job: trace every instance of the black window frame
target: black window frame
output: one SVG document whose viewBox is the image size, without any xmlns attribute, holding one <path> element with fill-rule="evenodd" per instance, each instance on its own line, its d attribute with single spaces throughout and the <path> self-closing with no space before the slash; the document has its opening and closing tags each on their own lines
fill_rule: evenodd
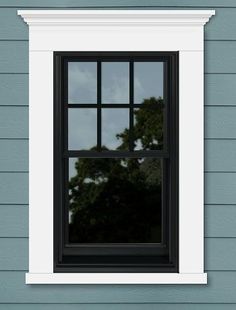
<svg viewBox="0 0 236 310">
<path fill-rule="evenodd" d="M 178 62 L 179 56 L 178 52 L 54 52 L 54 272 L 178 272 L 178 165 Z M 75 245 L 66 243 L 65 237 L 67 212 L 65 193 L 68 189 L 68 164 L 64 164 L 69 157 L 96 157 L 100 158 L 121 157 L 127 157 L 127 152 L 129 152 L 129 157 L 139 158 L 148 156 L 163 159 L 165 174 L 164 179 L 165 195 L 164 243 L 160 244 L 110 244 L 87 244 Z M 68 151 L 68 141 L 67 130 L 63 130 L 68 127 L 68 108 L 86 107 L 86 104 L 68 104 L 67 95 L 67 62 L 78 61 L 94 61 L 98 63 L 97 81 L 98 86 L 97 90 L 98 104 L 98 120 L 101 113 L 101 62 L 106 61 L 121 62 L 130 62 L 130 101 L 128 105 L 131 110 L 135 107 L 133 101 L 134 96 L 133 89 L 133 63 L 137 61 L 147 62 L 152 61 L 159 61 L 164 62 L 164 82 L 165 106 L 164 127 L 166 132 L 163 150 L 149 151 L 119 151 L 109 151 L 105 152 L 100 149 L 91 156 L 91 151 Z M 105 103 L 107 108 L 119 105 Z M 101 138 L 98 137 L 98 148 L 101 147 Z M 101 121 L 96 125 L 100 129 Z M 87 104 L 90 108 L 94 104 Z"/>
</svg>

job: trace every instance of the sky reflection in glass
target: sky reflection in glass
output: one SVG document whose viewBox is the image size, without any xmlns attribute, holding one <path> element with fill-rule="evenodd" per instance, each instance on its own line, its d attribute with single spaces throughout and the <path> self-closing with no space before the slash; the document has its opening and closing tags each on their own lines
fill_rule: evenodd
<svg viewBox="0 0 236 310">
<path fill-rule="evenodd" d="M 85 109 L 69 108 L 68 111 L 68 146 L 69 150 L 88 150 L 97 145 L 97 109 Z"/>
<path fill-rule="evenodd" d="M 135 62 L 134 65 L 134 103 L 142 103 L 146 99 L 152 97 L 160 98 L 159 97 L 163 98 L 163 62 Z"/>
<path fill-rule="evenodd" d="M 129 129 L 129 109 L 109 109 L 107 108 L 102 110 L 102 145 L 111 150 L 116 150 L 122 142 L 121 139 L 117 139 L 117 135 L 123 133 L 125 129 Z"/>
<path fill-rule="evenodd" d="M 103 62 L 102 65 L 102 103 L 129 103 L 129 62 Z"/>
<path fill-rule="evenodd" d="M 97 103 L 97 62 L 69 62 L 68 65 L 68 103 L 72 104 L 75 103 Z"/>
</svg>

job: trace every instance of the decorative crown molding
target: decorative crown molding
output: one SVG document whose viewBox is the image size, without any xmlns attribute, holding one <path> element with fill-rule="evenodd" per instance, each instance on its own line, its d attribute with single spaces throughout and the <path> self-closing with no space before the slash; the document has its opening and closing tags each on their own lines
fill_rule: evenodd
<svg viewBox="0 0 236 310">
<path fill-rule="evenodd" d="M 208 22 L 211 16 L 216 14 L 214 10 L 18 10 L 18 15 L 21 15 L 26 23 L 31 26 L 74 26 L 107 26 L 152 26 L 202 26 Z"/>
</svg>

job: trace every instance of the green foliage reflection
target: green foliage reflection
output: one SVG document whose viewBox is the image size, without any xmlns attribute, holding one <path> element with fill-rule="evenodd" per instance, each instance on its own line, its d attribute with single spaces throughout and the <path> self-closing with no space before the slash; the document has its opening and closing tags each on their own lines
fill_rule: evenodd
<svg viewBox="0 0 236 310">
<path fill-rule="evenodd" d="M 69 241 L 73 243 L 135 243 L 160 242 L 161 238 L 161 228 L 162 176 L 162 161 L 155 158 L 80 158 L 75 162 L 76 175 L 70 179 L 69 185 L 70 195 L 69 193 L 70 207 Z M 134 145 L 140 149 L 151 150 L 163 148 L 163 100 L 160 98 L 145 99 L 143 104 L 134 113 L 135 123 L 132 134 Z M 126 149 L 129 144 L 130 134 L 129 129 L 125 129 L 123 133 L 116 134 L 121 143 L 118 149 Z"/>
</svg>

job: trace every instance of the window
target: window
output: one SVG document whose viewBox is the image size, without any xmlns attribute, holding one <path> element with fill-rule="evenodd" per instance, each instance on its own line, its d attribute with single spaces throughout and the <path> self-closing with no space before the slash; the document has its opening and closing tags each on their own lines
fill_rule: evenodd
<svg viewBox="0 0 236 310">
<path fill-rule="evenodd" d="M 157 284 L 207 284 L 207 276 L 204 272 L 204 139 L 204 26 L 215 12 L 210 10 L 27 10 L 18 12 L 29 25 L 29 200 L 29 271 L 26 275 L 26 284 L 108 284 L 112 283 Z M 99 237 L 91 233 L 87 236 L 73 231 L 80 225 L 74 225 L 77 216 L 72 212 L 74 203 L 79 206 L 75 196 L 80 193 L 76 187 L 77 180 L 72 170 L 92 163 L 96 159 L 96 165 L 104 162 L 109 166 L 106 176 L 98 174 L 96 183 L 105 185 L 109 184 L 111 167 L 125 174 L 131 162 L 135 163 L 133 172 L 144 175 L 147 169 L 142 168 L 152 159 L 156 161 L 154 172 L 158 180 L 172 188 L 159 187 L 163 195 L 155 200 L 162 200 L 162 207 L 153 211 L 153 232 L 161 225 L 161 234 L 149 232 L 146 238 L 137 234 L 138 230 L 131 214 L 128 218 L 132 223 L 133 230 L 127 238 L 126 230 L 122 236 L 110 235 L 112 243 L 100 228 Z M 159 64 L 163 62 L 163 139 L 154 139 L 152 149 L 148 149 L 148 145 L 138 139 L 139 116 L 145 114 L 143 99 L 159 95 L 152 86 L 155 80 L 143 80 L 143 72 L 152 70 L 161 72 Z M 91 270 L 91 263 L 86 270 L 83 265 L 72 267 L 72 261 L 82 257 L 75 252 L 85 250 L 85 243 L 96 237 L 105 244 L 113 244 L 109 258 L 114 267 L 111 271 Z M 123 252 L 131 250 L 133 244 L 137 244 L 138 257 L 143 249 L 139 246 L 142 242 L 146 254 L 149 250 L 144 271 L 123 269 L 130 252 L 123 261 L 119 261 L 115 269 L 113 257 L 121 239 L 124 243 Z M 156 263 L 160 253 L 159 241 L 170 231 L 174 234 L 168 236 L 164 255 L 166 269 Z M 77 81 L 74 89 L 74 72 L 86 72 L 90 82 L 83 84 L 83 80 Z M 155 268 L 150 273 L 150 240 L 154 240 Z M 54 188 L 62 193 L 58 205 L 63 215 L 55 212 Z M 169 220 L 157 223 L 154 216 L 158 209 L 162 213 L 162 217 Z M 85 132 L 86 139 L 73 139 L 82 128 Z M 53 166 L 65 168 L 58 172 L 55 187 Z M 97 189 L 89 176 L 83 184 Z M 144 92 L 138 92 L 137 78 L 144 87 Z M 170 106 L 176 100 L 178 92 L 178 111 Z M 98 258 L 98 243 L 95 243 L 93 256 Z M 89 224 L 96 225 L 98 217 L 94 216 Z M 92 151 L 101 157 L 96 158 L 87 156 Z M 177 80 L 169 77 L 175 73 L 178 77 L 178 85 L 174 85 Z M 54 106 L 54 89 L 57 97 L 58 104 Z M 69 90 L 63 93 L 65 89 L 62 83 L 66 83 Z M 68 72 L 61 63 L 68 63 Z M 170 178 L 170 169 L 176 175 Z M 170 134 L 177 127 L 177 133 Z M 56 54 L 57 64 L 53 65 Z M 178 57 L 179 69 L 176 74 Z M 140 52 L 143 60 L 138 60 Z M 54 155 L 54 145 L 58 152 Z M 54 68 L 58 69 L 54 77 Z M 161 115 L 161 105 L 157 105 L 159 109 Z M 135 197 L 130 202 L 131 207 L 134 201 Z M 170 196 L 174 203 L 169 203 Z M 178 208 L 178 215 L 173 214 Z M 171 221 L 178 221 L 173 226 Z M 134 187 L 136 193 L 137 186 L 135 182 Z M 53 236 L 58 237 L 57 243 Z M 86 55 L 91 57 L 81 59 Z M 111 227 L 118 232 L 117 227 Z M 154 63 L 150 69 L 150 62 Z M 179 160 L 174 163 L 174 158 Z M 58 133 L 54 138 L 54 132 Z"/>
<path fill-rule="evenodd" d="M 138 52 L 126 52 L 80 53 L 56 52 L 54 58 L 55 73 L 54 126 L 54 215 L 56 219 L 54 234 L 55 263 L 54 270 L 58 272 L 78 272 L 82 271 L 111 272 L 177 272 L 178 234 L 178 127 L 177 123 L 178 115 L 177 87 L 178 83 L 178 53 Z"/>
</svg>

